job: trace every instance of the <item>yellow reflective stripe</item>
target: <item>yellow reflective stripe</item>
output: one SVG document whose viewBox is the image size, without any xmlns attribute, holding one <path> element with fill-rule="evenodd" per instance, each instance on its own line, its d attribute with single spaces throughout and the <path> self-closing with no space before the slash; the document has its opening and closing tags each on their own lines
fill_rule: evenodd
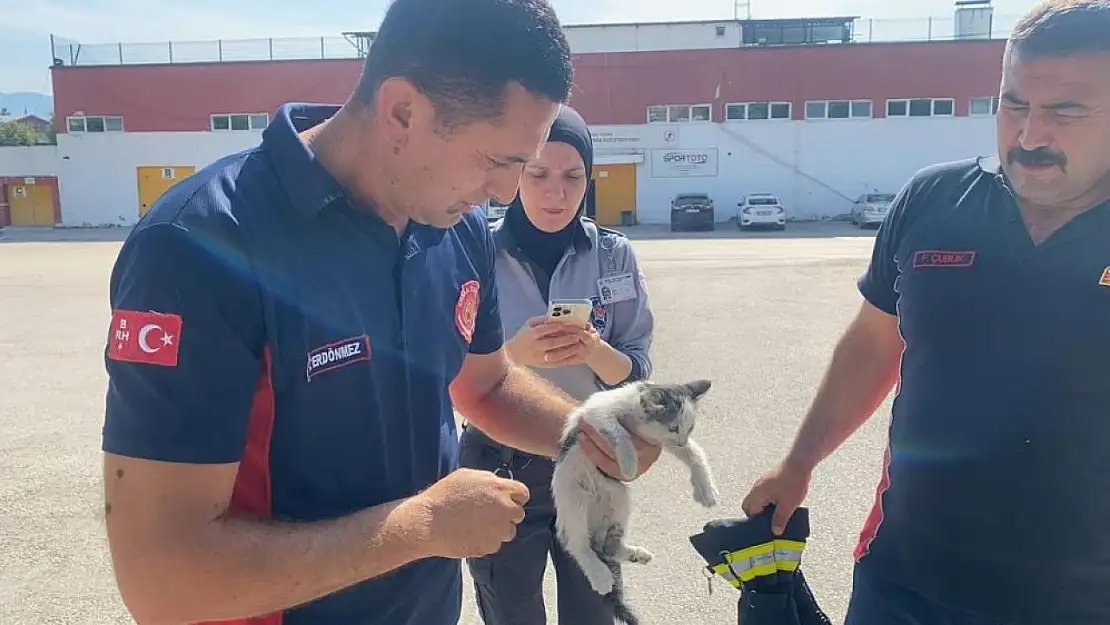
<svg viewBox="0 0 1110 625">
<path fill-rule="evenodd" d="M 773 575 L 780 571 L 791 572 L 797 570 L 800 565 L 801 558 L 806 546 L 806 542 L 784 539 L 775 539 L 771 541 L 732 552 L 723 554 L 725 562 L 714 565 L 710 569 L 735 587 L 740 588 L 742 582 L 750 581 L 758 577 Z"/>
<path fill-rule="evenodd" d="M 774 554 L 777 571 L 793 572 L 799 567 L 802 555 L 806 545 L 804 542 L 784 539 L 774 539 Z"/>
<path fill-rule="evenodd" d="M 738 576 L 743 581 L 749 581 L 757 577 L 774 574 L 778 571 L 775 564 L 774 541 L 771 541 L 726 554 L 726 562 L 734 575 Z"/>
<path fill-rule="evenodd" d="M 738 589 L 741 587 L 741 582 L 730 570 L 727 564 L 717 564 L 712 567 L 713 572 L 725 579 L 729 584 Z"/>
</svg>

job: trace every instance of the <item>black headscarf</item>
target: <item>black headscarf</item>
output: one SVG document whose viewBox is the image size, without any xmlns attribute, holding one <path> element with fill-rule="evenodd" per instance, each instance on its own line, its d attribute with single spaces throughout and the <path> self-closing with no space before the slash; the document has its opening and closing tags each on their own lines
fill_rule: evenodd
<svg viewBox="0 0 1110 625">
<path fill-rule="evenodd" d="M 520 251 L 550 277 L 575 237 L 582 229 L 581 218 L 585 208 L 585 196 L 579 206 L 575 216 L 565 228 L 553 233 L 544 232 L 532 224 L 526 214 L 518 194 L 505 213 L 505 223 Z M 550 130 L 548 142 L 555 141 L 565 143 L 575 148 L 583 160 L 587 181 L 592 177 L 593 151 L 592 139 L 586 122 L 573 108 L 563 105 Z"/>
</svg>

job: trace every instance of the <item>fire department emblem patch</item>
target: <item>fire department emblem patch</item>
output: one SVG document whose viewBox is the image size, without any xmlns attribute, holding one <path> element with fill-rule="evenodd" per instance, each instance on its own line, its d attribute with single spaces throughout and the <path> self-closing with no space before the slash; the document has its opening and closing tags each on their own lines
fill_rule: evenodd
<svg viewBox="0 0 1110 625">
<path fill-rule="evenodd" d="M 593 308 L 591 315 L 591 319 L 592 323 L 599 334 L 603 334 L 607 323 L 607 311 L 600 297 L 595 295 L 590 298 Z"/>
<path fill-rule="evenodd" d="M 462 285 L 455 309 L 455 321 L 457 329 L 468 344 L 471 342 L 475 328 L 479 302 L 479 291 L 480 285 L 477 280 L 470 280 Z"/>
</svg>

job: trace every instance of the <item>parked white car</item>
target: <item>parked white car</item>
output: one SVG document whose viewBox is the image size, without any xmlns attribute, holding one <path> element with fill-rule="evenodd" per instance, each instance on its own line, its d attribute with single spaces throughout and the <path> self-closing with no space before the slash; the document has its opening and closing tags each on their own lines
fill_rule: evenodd
<svg viewBox="0 0 1110 625">
<path fill-rule="evenodd" d="M 896 195 L 888 193 L 865 193 L 858 197 L 851 208 L 851 222 L 861 228 L 876 227 L 882 223 Z"/>
<path fill-rule="evenodd" d="M 744 197 L 738 204 L 736 221 L 739 228 L 745 229 L 757 226 L 768 226 L 780 230 L 785 229 L 786 215 L 781 198 L 773 194 L 767 193 L 753 193 Z"/>
</svg>

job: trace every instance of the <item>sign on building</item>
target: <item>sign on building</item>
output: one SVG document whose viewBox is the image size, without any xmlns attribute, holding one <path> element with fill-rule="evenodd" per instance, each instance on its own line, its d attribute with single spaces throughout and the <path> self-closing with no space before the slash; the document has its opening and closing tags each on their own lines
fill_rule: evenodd
<svg viewBox="0 0 1110 625">
<path fill-rule="evenodd" d="M 714 148 L 662 150 L 652 150 L 651 157 L 651 177 L 660 178 L 718 177 L 718 148 Z"/>
<path fill-rule="evenodd" d="M 590 128 L 594 150 L 633 150 L 664 149 L 677 147 L 679 143 L 679 129 L 677 125 L 669 124 L 642 124 L 638 125 L 618 125 L 594 126 Z"/>
</svg>

